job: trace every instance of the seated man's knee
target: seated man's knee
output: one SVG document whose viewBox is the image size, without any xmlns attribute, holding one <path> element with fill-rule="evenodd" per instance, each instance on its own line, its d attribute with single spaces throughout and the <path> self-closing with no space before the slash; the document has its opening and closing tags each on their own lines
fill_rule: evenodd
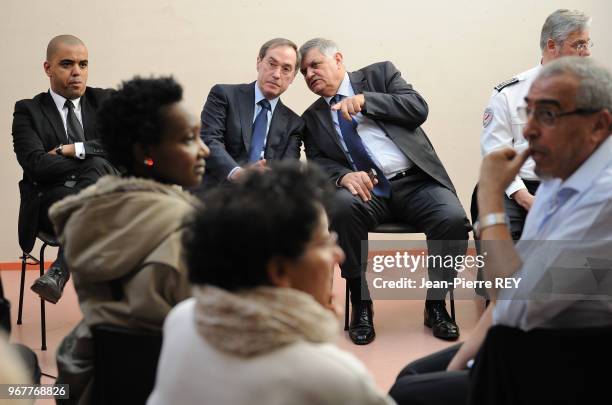
<svg viewBox="0 0 612 405">
<path fill-rule="evenodd" d="M 329 214 L 332 225 L 336 224 L 337 225 L 349 223 L 357 219 L 364 211 L 363 203 L 359 197 L 352 195 L 347 189 L 339 189 L 336 194 L 333 208 Z"/>
<path fill-rule="evenodd" d="M 443 239 L 452 240 L 461 240 L 468 239 L 470 226 L 469 220 L 467 218 L 465 213 L 461 207 L 448 206 L 446 210 L 442 212 L 440 218 L 436 227 L 438 228 L 436 233 L 443 235 Z"/>
<path fill-rule="evenodd" d="M 83 161 L 83 166 L 78 175 L 78 183 L 77 188 L 82 189 L 92 184 L 96 183 L 99 178 L 108 175 L 115 175 L 119 174 L 115 167 L 105 158 L 97 156 L 92 156 Z"/>
<path fill-rule="evenodd" d="M 116 174 L 118 173 L 116 169 L 106 158 L 99 156 L 92 156 L 84 160 L 84 170 L 88 170 L 96 173 L 101 176 L 108 174 Z"/>
</svg>

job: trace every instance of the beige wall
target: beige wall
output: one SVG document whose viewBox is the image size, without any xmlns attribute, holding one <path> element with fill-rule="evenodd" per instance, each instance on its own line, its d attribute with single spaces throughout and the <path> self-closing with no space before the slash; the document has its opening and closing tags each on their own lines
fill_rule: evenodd
<svg viewBox="0 0 612 405">
<path fill-rule="evenodd" d="M 196 1 L 130 0 L 85 1 L 67 0 L 44 1 L 20 0 L 0 0 L 0 53 L 3 57 L 0 85 L 0 127 L 4 133 L 0 150 L 0 180 L 3 190 L 0 217 L 0 261 L 15 261 L 19 254 L 16 231 L 19 199 L 17 185 L 21 172 L 12 150 L 11 125 L 14 102 L 48 89 L 48 81 L 42 69 L 46 44 L 53 35 L 69 33 L 79 36 L 89 47 L 90 70 L 89 85 L 113 86 L 135 74 L 173 74 L 184 85 L 187 105 L 198 115 L 211 85 L 219 82 L 234 83 L 254 80 L 256 53 L 262 42 L 277 36 L 287 37 L 299 44 L 314 36 L 334 38 L 343 50 L 348 68 L 355 69 L 376 61 L 391 60 L 429 103 L 430 115 L 424 127 L 457 187 L 462 202 L 468 210 L 471 191 L 476 181 L 479 163 L 479 140 L 482 112 L 494 85 L 539 63 L 538 37 L 544 18 L 556 8 L 580 8 L 593 16 L 592 37 L 595 41 L 594 56 L 612 69 L 612 3 L 606 0 L 558 1 L 495 0 L 455 1 L 338 1 L 312 0 L 307 2 L 227 0 Z M 283 97 L 285 103 L 300 114 L 314 99 L 299 73 L 294 83 Z"/>
</svg>

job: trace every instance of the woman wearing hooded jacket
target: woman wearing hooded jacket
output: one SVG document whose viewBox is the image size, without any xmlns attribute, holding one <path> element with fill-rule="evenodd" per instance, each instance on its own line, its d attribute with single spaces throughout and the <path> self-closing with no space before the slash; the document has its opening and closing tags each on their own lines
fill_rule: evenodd
<svg viewBox="0 0 612 405">
<path fill-rule="evenodd" d="M 343 259 L 343 253 L 336 243 L 336 235 L 330 232 L 326 211 L 331 193 L 327 180 L 316 168 L 295 163 L 279 163 L 269 171 L 250 173 L 243 183 L 213 190 L 205 200 L 206 210 L 200 210 L 185 235 L 186 253 L 194 297 L 178 305 L 167 318 L 164 327 L 164 341 L 154 390 L 148 401 L 149 405 L 172 404 L 266 404 L 319 404 L 390 404 L 394 401 L 378 390 L 363 364 L 352 355 L 337 348 L 333 343 L 340 331 L 331 300 L 331 285 L 334 265 Z"/>
<path fill-rule="evenodd" d="M 200 183 L 209 151 L 199 137 L 200 122 L 181 105 L 182 87 L 171 78 L 149 79 L 136 78 L 127 82 L 105 102 L 98 115 L 103 141 L 111 161 L 125 174 L 121 177 L 111 176 L 103 177 L 94 185 L 53 205 L 50 210 L 50 217 L 63 245 L 84 318 L 63 341 L 57 351 L 58 373 L 57 383 L 70 384 L 71 400 L 66 403 L 91 403 L 93 371 L 90 327 L 97 324 L 110 324 L 133 329 L 159 331 L 167 314 L 173 306 L 191 295 L 184 263 L 181 241 L 185 217 L 193 212 L 198 203 L 196 199 L 176 186 L 193 187 Z"/>
</svg>

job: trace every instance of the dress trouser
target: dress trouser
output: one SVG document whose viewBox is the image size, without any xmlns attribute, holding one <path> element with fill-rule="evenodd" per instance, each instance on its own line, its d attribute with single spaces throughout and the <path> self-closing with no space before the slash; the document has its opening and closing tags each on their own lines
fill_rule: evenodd
<svg viewBox="0 0 612 405">
<path fill-rule="evenodd" d="M 465 404 L 468 397 L 469 381 L 469 370 L 447 372 L 446 368 L 462 344 L 457 344 L 417 360 L 407 365 L 400 373 L 396 381 L 390 390 L 389 395 L 400 405 L 410 405 Z"/>
<path fill-rule="evenodd" d="M 504 209 L 510 223 L 509 226 L 512 238 L 514 241 L 518 241 L 522 234 L 526 217 L 528 212 L 515 201 L 508 197 L 504 192 Z M 540 183 L 539 181 L 533 181 L 522 179 L 529 193 L 534 196 Z M 477 294 L 489 299 L 487 291 L 481 287 L 475 289 Z M 473 205 L 472 220 L 475 222 L 478 218 L 478 207 Z M 479 268 L 477 275 L 477 280 L 481 281 L 485 280 L 483 271 Z M 480 244 L 480 240 L 475 241 L 476 248 L 479 254 L 481 253 Z"/>
<path fill-rule="evenodd" d="M 336 207 L 330 214 L 332 228 L 338 233 L 339 244 L 347 257 L 341 266 L 342 276 L 347 279 L 361 277 L 367 266 L 367 250 L 362 251 L 361 246 L 362 241 L 367 241 L 369 232 L 382 223 L 393 222 L 404 222 L 412 224 L 427 235 L 429 255 L 464 255 L 467 248 L 468 232 L 470 225 L 463 208 L 454 192 L 443 186 L 415 166 L 407 176 L 391 181 L 391 198 L 372 196 L 372 200 L 364 203 L 359 196 L 354 196 L 344 188 L 338 190 Z M 452 279 L 456 273 L 452 268 L 437 269 L 428 268 L 429 280 Z M 427 299 L 443 300 L 447 290 L 430 289 L 427 294 Z"/>
<path fill-rule="evenodd" d="M 522 234 L 526 217 L 528 212 L 515 201 L 504 194 L 504 206 L 507 217 L 508 216 L 510 223 L 510 229 L 513 240 L 519 240 Z M 523 180 L 524 183 L 528 191 L 534 196 L 540 183 L 539 181 L 535 181 Z"/>
<path fill-rule="evenodd" d="M 64 183 L 45 188 L 42 192 L 39 211 L 39 221 L 38 225 L 40 230 L 51 235 L 56 235 L 48 214 L 49 208 L 55 203 L 70 195 L 75 194 L 95 183 L 100 177 L 110 174 L 119 174 L 116 170 L 105 158 L 94 156 L 88 158 L 81 162 L 82 168 L 81 172 L 74 175 L 74 180 L 69 180 Z M 54 265 L 63 270 L 67 269 L 64 259 L 62 245 L 58 250 L 58 255 Z"/>
</svg>

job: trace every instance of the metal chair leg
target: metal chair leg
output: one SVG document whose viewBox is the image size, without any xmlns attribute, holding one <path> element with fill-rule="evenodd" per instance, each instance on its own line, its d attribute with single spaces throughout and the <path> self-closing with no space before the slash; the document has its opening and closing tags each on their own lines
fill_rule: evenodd
<svg viewBox="0 0 612 405">
<path fill-rule="evenodd" d="M 454 323 L 455 321 L 455 308 L 454 297 L 454 293 L 453 289 L 450 289 L 449 292 L 449 296 L 451 311 L 451 317 L 453 321 Z"/>
<path fill-rule="evenodd" d="M 26 267 L 27 256 L 25 252 L 22 252 L 21 274 L 20 281 L 20 290 L 19 299 L 18 312 L 17 325 L 21 325 L 22 323 L 23 301 L 25 281 Z"/>
<path fill-rule="evenodd" d="M 349 282 L 346 282 L 345 291 L 345 318 L 344 331 L 348 330 L 349 326 L 349 321 L 350 301 L 348 283 Z"/>
<path fill-rule="evenodd" d="M 41 321 L 41 351 L 47 351 L 46 338 L 46 330 L 45 301 L 41 297 L 40 301 Z M 40 249 L 40 263 L 39 261 L 40 274 L 41 278 L 44 274 L 44 251 L 48 243 L 43 243 Z"/>
</svg>

